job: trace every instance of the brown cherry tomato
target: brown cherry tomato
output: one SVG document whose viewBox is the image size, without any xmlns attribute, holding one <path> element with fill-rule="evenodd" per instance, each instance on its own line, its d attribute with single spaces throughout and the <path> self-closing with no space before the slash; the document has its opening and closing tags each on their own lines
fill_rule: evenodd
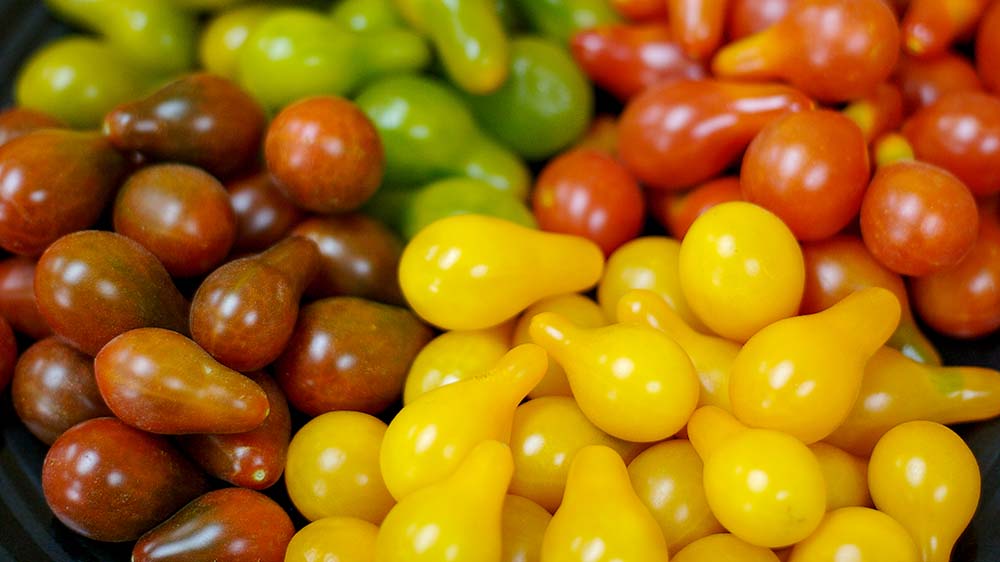
<svg viewBox="0 0 1000 562">
<path fill-rule="evenodd" d="M 291 336 L 299 309 L 299 301 L 304 289 L 313 278 L 318 268 L 319 254 L 316 245 L 310 240 L 300 237 L 291 237 L 280 242 L 263 253 L 239 259 L 225 264 L 208 276 L 196 292 L 191 307 L 190 326 L 193 339 L 217 360 L 230 368 L 242 371 L 257 370 L 274 361 L 282 351 Z"/>
<path fill-rule="evenodd" d="M 744 198 L 777 214 L 800 240 L 817 240 L 831 236 L 846 226 L 858 212 L 868 183 L 870 170 L 867 145 L 861 129 L 853 122 L 836 111 L 818 110 L 787 115 L 769 124 L 751 143 L 743 160 L 740 181 Z"/>
<path fill-rule="evenodd" d="M 348 100 L 331 96 L 321 96 L 301 100 L 286 107 L 273 120 L 266 135 L 265 152 L 268 169 L 277 181 L 279 188 L 297 205 L 308 210 L 321 213 L 342 212 L 356 209 L 369 199 L 381 183 L 384 161 L 382 144 L 373 124 L 357 106 Z"/>
<path fill-rule="evenodd" d="M 123 150 L 137 151 L 152 160 L 182 162 L 203 168 L 218 177 L 224 178 L 245 169 L 257 160 L 266 120 L 263 110 L 252 97 L 231 81 L 213 74 L 199 73 L 185 76 L 164 86 L 146 98 L 118 106 L 105 117 L 104 130 L 114 145 Z"/>
<path fill-rule="evenodd" d="M 62 434 L 49 449 L 43 464 L 42 485 L 46 501 L 57 518 L 70 529 L 88 538 L 110 542 L 132 541 L 169 517 L 180 508 L 207 490 L 207 482 L 202 473 L 164 438 L 133 428 L 114 418 L 97 418 L 80 423 Z"/>
<path fill-rule="evenodd" d="M 63 433 L 71 427 L 88 419 L 112 415 L 111 411 L 104 402 L 96 383 L 93 367 L 93 359 L 56 338 L 50 337 L 37 342 L 24 351 L 17 363 L 11 388 L 13 403 L 18 416 L 32 434 L 47 444 L 51 444 Z"/>
<path fill-rule="evenodd" d="M 236 235 L 236 219 L 228 194 L 216 179 L 200 169 L 182 164 L 163 164 L 146 167 L 133 174 L 121 188 L 114 206 L 113 220 L 116 232 L 137 241 L 157 257 L 172 276 L 189 277 L 204 274 L 220 263 L 228 254 Z"/>
<path fill-rule="evenodd" d="M 404 301 L 399 285 L 397 271 L 403 247 L 400 238 L 380 222 L 359 213 L 312 218 L 300 223 L 291 233 L 311 240 L 317 245 L 320 256 L 318 271 L 311 284 L 307 286 L 306 293 L 313 297 L 322 298 L 341 295 L 362 297 L 390 304 L 403 305 Z"/>
<path fill-rule="evenodd" d="M 768 28 L 782 18 L 788 11 L 792 0 L 730 0 L 728 9 L 727 34 L 730 40 L 737 40 Z"/>
<path fill-rule="evenodd" d="M 676 190 L 688 188 L 717 176 L 737 159 L 760 130 L 774 119 L 786 113 L 813 108 L 813 102 L 801 92 L 789 87 L 775 84 L 735 83 L 712 80 L 675 82 L 651 87 L 630 101 L 619 120 L 619 155 L 623 163 L 643 184 L 655 189 Z"/>
<path fill-rule="evenodd" d="M 910 142 L 918 159 L 941 167 L 951 172 L 969 187 L 976 196 L 984 196 L 1000 192 L 1000 98 L 981 92 L 960 92 L 945 95 L 932 104 L 918 111 L 904 124 L 903 133 Z"/>
<path fill-rule="evenodd" d="M 541 230 L 577 235 L 595 241 L 607 256 L 622 244 L 636 237 L 642 227 L 645 214 L 643 195 L 638 185 L 629 172 L 607 153 L 593 149 L 575 149 L 564 153 L 548 163 L 537 179 L 532 198 L 533 211 Z"/>
<path fill-rule="evenodd" d="M 284 560 L 285 550 L 295 532 L 292 522 L 282 507 L 261 493 L 240 488 L 226 488 L 206 493 L 189 503 L 168 519 L 143 535 L 133 547 L 132 562 L 185 562 L 210 560 L 232 562 L 280 562 Z"/>
<path fill-rule="evenodd" d="M 976 51 L 976 65 L 980 78 L 987 88 L 996 94 L 1000 94 L 1000 3 L 995 2 L 988 10 L 979 24 L 975 47 Z"/>
<path fill-rule="evenodd" d="M 648 192 L 650 212 L 669 232 L 675 239 L 682 239 L 693 222 L 704 212 L 720 203 L 743 200 L 739 177 L 726 176 L 706 182 L 686 192 Z"/>
<path fill-rule="evenodd" d="M 65 236 L 51 245 L 42 256 L 37 265 L 34 284 L 38 308 L 54 332 L 88 355 L 94 355 L 111 339 L 129 330 L 144 327 L 157 327 L 187 333 L 188 303 L 174 285 L 169 275 L 157 258 L 135 241 L 115 233 L 99 231 L 82 231 Z"/>
<path fill-rule="evenodd" d="M 0 146 L 0 215 L 0 247 L 17 254 L 35 256 L 61 236 L 90 226 L 97 220 L 126 171 L 125 160 L 100 134 L 51 129 L 36 131 Z"/>
<path fill-rule="evenodd" d="M 11 107 L 0 112 L 0 146 L 36 130 L 50 128 L 65 128 L 66 126 L 61 120 L 37 110 L 21 107 Z"/>
<path fill-rule="evenodd" d="M 242 252 L 261 252 L 285 237 L 291 229 L 303 219 L 304 213 L 289 200 L 277 187 L 269 173 L 262 172 L 228 183 L 226 187 L 236 217 L 237 227 L 236 237 L 233 249 Z"/>
<path fill-rule="evenodd" d="M 432 337 L 432 332 L 408 310 L 352 297 L 334 297 L 317 301 L 303 308 L 293 335 L 276 365 L 276 376 L 292 406 L 311 416 L 342 409 L 350 409 L 372 414 L 380 412 L 400 397 L 407 372 L 415 356 Z"/>
<path fill-rule="evenodd" d="M 911 312 L 908 295 L 903 279 L 878 262 L 859 238 L 851 235 L 839 235 L 827 239 L 803 244 L 802 249 L 806 272 L 806 281 L 800 310 L 800 314 L 812 314 L 829 308 L 855 291 L 870 287 L 881 287 L 893 292 L 899 301 L 901 308 L 901 322 L 887 344 L 898 349 L 913 360 L 928 364 L 941 364 L 941 359 L 934 347 L 921 332 Z"/>
<path fill-rule="evenodd" d="M 38 309 L 35 298 L 34 285 L 36 262 L 30 258 L 15 256 L 0 261 L 0 315 L 8 321 L 14 330 L 36 340 L 52 335 L 52 331 Z"/>
<path fill-rule="evenodd" d="M 245 432 L 259 427 L 268 415 L 269 403 L 263 390 L 249 378 L 220 364 L 189 339 L 175 332 L 158 328 L 140 328 L 120 335 L 103 347 L 94 360 L 95 377 L 104 401 L 119 419 L 142 430 L 160 434 L 233 433 Z"/>
<path fill-rule="evenodd" d="M 906 55 L 901 55 L 895 70 L 895 81 L 899 84 L 904 100 L 904 110 L 907 115 L 932 104 L 946 94 L 959 91 L 982 91 L 983 87 L 974 67 L 966 58 L 951 52 L 947 52 L 931 58 L 918 58 Z"/>
<path fill-rule="evenodd" d="M 968 188 L 953 175 L 931 164 L 912 161 L 900 161 L 879 168 L 865 195 L 861 210 L 861 230 L 865 244 L 876 259 L 892 271 L 910 276 L 922 276 L 954 266 L 969 252 L 975 242 L 978 229 L 978 219 L 976 202 Z"/>
<path fill-rule="evenodd" d="M 269 405 L 269 413 L 263 423 L 256 428 L 244 433 L 183 435 L 177 437 L 177 442 L 186 453 L 209 474 L 237 486 L 259 490 L 272 486 L 281 476 L 285 466 L 291 431 L 291 422 L 289 408 L 283 393 L 277 383 L 263 371 L 255 371 L 245 374 L 265 391 Z"/>
<path fill-rule="evenodd" d="M 972 249 L 961 262 L 950 268 L 912 280 L 912 291 L 915 307 L 921 318 L 936 331 L 953 337 L 974 338 L 988 334 L 1000 327 L 1000 226 L 998 222 L 996 201 L 989 201 L 981 205 L 978 236 Z"/>
<path fill-rule="evenodd" d="M 729 44 L 718 51 L 711 64 L 715 76 L 721 78 L 761 79 L 782 78 L 817 100 L 830 103 L 857 99 L 888 78 L 895 64 L 899 50 L 899 32 L 895 14 L 880 0 L 803 0 L 791 3 L 784 17 L 762 31 Z"/>
<path fill-rule="evenodd" d="M 571 42 L 571 50 L 578 63 L 591 80 L 620 99 L 626 100 L 652 85 L 686 79 L 699 79 L 705 77 L 706 70 L 703 64 L 687 56 L 673 37 L 668 26 L 662 23 L 642 24 L 608 24 L 583 30 L 575 34 Z"/>
</svg>

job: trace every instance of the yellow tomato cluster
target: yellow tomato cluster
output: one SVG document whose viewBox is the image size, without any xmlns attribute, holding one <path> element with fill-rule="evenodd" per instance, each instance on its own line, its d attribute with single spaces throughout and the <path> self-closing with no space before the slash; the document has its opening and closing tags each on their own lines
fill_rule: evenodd
<svg viewBox="0 0 1000 562">
<path fill-rule="evenodd" d="M 388 424 L 364 413 L 334 412 L 313 419 L 297 433 L 290 446 L 285 478 L 291 500 L 310 523 L 290 543 L 286 560 L 357 562 L 728 562 L 944 562 L 977 506 L 980 481 L 975 459 L 963 441 L 943 424 L 1000 415 L 1000 372 L 980 368 L 922 365 L 884 346 L 898 325 L 901 307 L 893 293 L 876 287 L 859 290 L 823 312 L 797 315 L 804 284 L 803 254 L 791 233 L 772 213 L 748 203 L 725 203 L 699 217 L 681 243 L 665 237 L 644 237 L 623 245 L 604 262 L 600 249 L 584 239 L 532 230 L 497 219 L 471 215 L 443 219 L 425 228 L 407 245 L 400 267 L 401 288 L 416 313 L 445 331 L 424 348 L 410 368 L 402 408 Z"/>
</svg>

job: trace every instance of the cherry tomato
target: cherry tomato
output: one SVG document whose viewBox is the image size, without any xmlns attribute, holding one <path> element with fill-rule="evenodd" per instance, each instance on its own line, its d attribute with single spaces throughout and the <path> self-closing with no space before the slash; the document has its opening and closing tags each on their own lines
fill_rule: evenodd
<svg viewBox="0 0 1000 562">
<path fill-rule="evenodd" d="M 861 230 L 865 244 L 874 256 L 885 266 L 898 273 L 916 276 L 924 275 L 956 265 L 971 249 L 975 242 L 978 223 L 976 202 L 968 188 L 953 175 L 931 164 L 901 161 L 880 168 L 865 194 L 861 212 Z"/>
<path fill-rule="evenodd" d="M 685 298 L 699 319 L 717 334 L 738 341 L 745 341 L 764 326 L 797 313 L 804 289 L 805 273 L 802 252 L 791 231 L 777 216 L 759 206 L 744 202 L 730 202 L 715 206 L 696 220 L 682 242 L 679 259 L 680 284 Z"/>
<path fill-rule="evenodd" d="M 565 153 L 551 161 L 540 174 L 533 195 L 533 210 L 541 228 L 548 231 L 579 235 L 596 242 L 607 255 L 637 235 L 641 229 L 645 213 L 643 197 L 638 185 L 629 172 L 606 153 L 593 149 L 576 149 Z"/>
<path fill-rule="evenodd" d="M 771 211 L 781 218 L 800 240 L 817 240 L 831 236 L 846 226 L 858 212 L 869 178 L 869 164 L 867 144 L 860 128 L 848 118 L 836 112 L 825 110 L 818 110 L 788 115 L 769 124 L 751 143 L 744 158 L 740 178 L 744 198 Z"/>
<path fill-rule="evenodd" d="M 1000 224 L 998 224 L 996 202 L 992 201 L 983 205 L 980 214 L 978 237 L 970 252 L 955 266 L 914 280 L 912 286 L 914 305 L 921 318 L 934 329 L 949 336 L 972 338 L 987 334 L 1000 327 Z"/>
<path fill-rule="evenodd" d="M 300 512 L 307 518 L 314 521 L 327 517 L 340 516 L 355 517 L 374 523 L 380 523 L 395 502 L 384 484 L 379 467 L 379 452 L 386 425 L 376 418 L 360 412 L 336 411 L 316 417 L 297 432 L 290 443 L 285 474 L 285 482 L 292 501 Z"/>
<path fill-rule="evenodd" d="M 915 113 L 904 125 L 902 132 L 910 142 L 918 159 L 941 167 L 953 173 L 969 187 L 976 196 L 984 196 L 1000 191 L 1000 98 L 981 92 L 960 91 L 943 96 L 939 100 Z"/>
<path fill-rule="evenodd" d="M 948 52 L 936 57 L 928 58 L 917 58 L 902 54 L 895 70 L 895 80 L 898 84 L 903 96 L 905 113 L 909 114 L 932 104 L 945 95 L 957 91 L 981 91 L 983 88 L 975 69 L 967 59 L 954 53 Z"/>
</svg>

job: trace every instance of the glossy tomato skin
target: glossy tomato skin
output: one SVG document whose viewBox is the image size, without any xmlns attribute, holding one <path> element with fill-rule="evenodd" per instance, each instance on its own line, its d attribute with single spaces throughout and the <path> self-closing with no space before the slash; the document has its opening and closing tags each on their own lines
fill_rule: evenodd
<svg viewBox="0 0 1000 562">
<path fill-rule="evenodd" d="M 232 261 L 218 268 L 207 277 L 195 294 L 191 307 L 190 326 L 193 339 L 221 363 L 235 370 L 248 371 L 260 369 L 272 362 L 281 354 L 294 328 L 304 287 L 314 278 L 319 262 L 319 253 L 314 243 L 301 237 L 293 236 L 283 240 L 262 253 Z"/>
<path fill-rule="evenodd" d="M 400 397 L 409 367 L 417 353 L 432 337 L 432 332 L 409 310 L 353 297 L 333 297 L 313 302 L 302 309 L 292 335 L 276 364 L 276 377 L 292 406 L 312 416 L 335 410 L 354 410 L 374 414 L 383 410 Z"/>
<path fill-rule="evenodd" d="M 645 214 L 645 206 L 641 190 L 629 172 L 614 159 L 603 152 L 593 149 L 576 149 L 565 153 L 550 162 L 539 176 L 533 195 L 533 210 L 540 227 L 544 230 L 583 236 L 597 243 L 607 256 L 623 243 L 639 235 Z"/>
<path fill-rule="evenodd" d="M 739 157 L 751 141 L 768 123 L 786 113 L 813 108 L 813 102 L 806 95 L 791 87 L 775 84 L 726 82 L 713 80 L 675 82 L 651 87 L 630 100 L 619 120 L 618 153 L 624 165 L 645 185 L 653 189 L 681 190 L 718 176 Z"/>
<path fill-rule="evenodd" d="M 113 415 L 101 396 L 95 378 L 92 358 L 54 336 L 37 342 L 25 350 L 17 362 L 11 388 L 13 404 L 18 416 L 32 434 L 45 443 L 50 445 L 64 432 L 78 423 L 93 418 Z"/>
<path fill-rule="evenodd" d="M 291 234 L 312 240 L 319 251 L 319 264 L 317 274 L 306 289 L 306 294 L 317 298 L 344 295 L 368 298 L 391 304 L 404 304 L 399 286 L 397 272 L 403 245 L 398 236 L 382 223 L 360 213 L 349 213 L 341 215 L 309 218 L 295 227 Z"/>
<path fill-rule="evenodd" d="M 261 139 L 266 123 L 264 111 L 250 95 L 230 80 L 212 73 L 197 73 L 186 75 L 164 86 L 146 98 L 119 105 L 104 117 L 104 130 L 111 143 L 121 151 L 137 151 L 149 158 L 161 161 L 186 163 L 202 168 L 218 177 L 227 177 L 239 172 L 254 162 L 259 153 Z"/>
<path fill-rule="evenodd" d="M 40 111 L 23 107 L 11 107 L 0 112 L 0 146 L 38 129 L 51 128 L 63 128 L 67 125 L 58 119 Z"/>
<path fill-rule="evenodd" d="M 626 100 L 652 85 L 684 79 L 703 79 L 707 73 L 703 63 L 687 56 L 680 45 L 674 39 L 669 26 L 664 23 L 632 24 L 619 24 L 615 23 L 583 30 L 575 34 L 571 43 L 573 55 L 590 79 L 622 100 Z"/>
<path fill-rule="evenodd" d="M 969 190 L 959 179 L 934 165 L 913 161 L 902 161 L 879 168 L 865 195 L 861 211 L 861 230 L 864 241 L 870 252 L 885 266 L 898 273 L 914 276 L 924 275 L 956 265 L 970 250 L 975 242 L 978 228 L 978 218 L 976 202 Z"/>
<path fill-rule="evenodd" d="M 972 249 L 961 262 L 951 268 L 913 280 L 912 288 L 914 305 L 921 318 L 937 331 L 953 337 L 972 338 L 988 334 L 1000 327 L 1000 226 L 996 201 L 985 201 L 981 208 L 978 237 Z"/>
<path fill-rule="evenodd" d="M 236 235 L 237 222 L 228 194 L 214 177 L 198 168 L 181 164 L 162 164 L 147 167 L 133 174 L 120 189 L 114 207 L 114 226 L 118 233 L 137 241 L 158 258 L 171 275 L 178 277 L 191 277 L 205 274 L 221 263 L 229 252 Z"/>
<path fill-rule="evenodd" d="M 357 208 L 371 196 L 381 183 L 384 159 L 382 143 L 372 123 L 356 105 L 344 99 L 331 96 L 318 96 L 298 101 L 282 110 L 271 123 L 265 138 L 265 153 L 268 169 L 276 179 L 279 187 L 296 205 L 311 211 L 323 213 L 348 211 Z"/>
<path fill-rule="evenodd" d="M 985 86 L 995 93 L 1000 93 L 1000 4 L 994 3 L 987 11 L 979 25 L 976 43 L 976 61 L 978 72 Z"/>
<path fill-rule="evenodd" d="M 904 125 L 902 132 L 911 144 L 917 159 L 942 167 L 958 177 L 978 197 L 1000 192 L 1000 98 L 983 92 L 961 91 L 946 95 L 914 114 Z"/>
<path fill-rule="evenodd" d="M 894 72 L 896 82 L 899 86 L 904 98 L 904 110 L 909 114 L 932 104 L 945 95 L 957 91 L 982 91 L 983 88 L 975 69 L 967 59 L 957 54 L 949 52 L 933 58 L 917 58 L 902 54 Z"/>
<path fill-rule="evenodd" d="M 799 240 L 817 240 L 831 236 L 846 226 L 858 212 L 869 178 L 869 162 L 867 144 L 860 128 L 848 118 L 834 111 L 818 110 L 784 116 L 768 125 L 751 143 L 744 158 L 740 178 L 744 198 L 775 213 L 786 223 Z"/>
<path fill-rule="evenodd" d="M 737 40 L 768 28 L 779 20 L 788 12 L 792 0 L 731 0 L 729 5 L 727 27 L 727 33 L 730 40 Z"/>
<path fill-rule="evenodd" d="M 34 283 L 36 264 L 34 259 L 18 256 L 14 256 L 0 261 L 0 313 L 11 325 L 13 329 L 35 340 L 39 340 L 52 335 L 52 330 L 40 312 L 35 298 Z"/>
<path fill-rule="evenodd" d="M 204 475 L 165 439 L 131 427 L 114 418 L 97 418 L 77 424 L 57 439 L 45 457 L 42 474 L 42 486 L 47 503 L 59 520 L 74 531 L 88 538 L 109 542 L 120 542 L 133 540 L 166 519 L 181 507 L 208 489 Z"/>
<path fill-rule="evenodd" d="M 291 433 L 291 418 L 287 401 L 277 382 L 262 370 L 245 374 L 265 391 L 269 406 L 268 415 L 260 426 L 247 432 L 222 434 L 200 434 L 177 436 L 177 442 L 190 458 L 211 475 L 240 487 L 261 490 L 272 486 L 280 477 L 284 469 Z"/>
<path fill-rule="evenodd" d="M 288 515 L 280 505 L 261 493 L 241 488 L 226 488 L 206 493 L 185 506 L 166 521 L 143 535 L 135 544 L 132 555 L 132 562 L 186 562 L 200 560 L 225 560 L 231 562 L 281 562 L 284 558 L 285 549 L 294 534 L 294 527 Z"/>
<path fill-rule="evenodd" d="M 303 219 L 304 213 L 289 200 L 277 187 L 271 175 L 265 171 L 227 183 L 226 187 L 236 219 L 236 236 L 233 250 L 243 252 L 260 252 L 279 242 L 297 224 Z"/>
<path fill-rule="evenodd" d="M 43 317 L 54 332 L 88 355 L 96 355 L 106 343 L 122 333 L 137 328 L 155 326 L 186 333 L 189 306 L 160 261 L 140 244 L 125 236 L 105 231 L 87 230 L 64 236 L 48 247 L 36 265 L 34 285 L 36 303 Z"/>
</svg>

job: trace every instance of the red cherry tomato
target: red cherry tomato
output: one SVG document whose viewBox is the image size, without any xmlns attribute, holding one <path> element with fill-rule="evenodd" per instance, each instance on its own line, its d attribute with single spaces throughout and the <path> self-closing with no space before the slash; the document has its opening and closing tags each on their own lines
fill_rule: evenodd
<svg viewBox="0 0 1000 562">
<path fill-rule="evenodd" d="M 682 239 L 694 221 L 707 210 L 721 203 L 742 200 L 742 196 L 739 178 L 728 176 L 715 179 L 700 185 L 689 191 L 680 193 L 659 191 L 649 191 L 648 198 L 651 215 L 659 221 L 675 239 Z"/>
<path fill-rule="evenodd" d="M 950 336 L 971 338 L 981 336 L 1000 328 L 1000 224 L 997 217 L 997 207 L 995 199 L 981 206 L 978 237 L 972 249 L 960 263 L 951 268 L 913 280 L 912 293 L 915 307 L 921 318 L 937 331 Z"/>
<path fill-rule="evenodd" d="M 769 124 L 751 143 L 744 158 L 740 179 L 744 198 L 773 212 L 783 220 L 800 240 L 818 240 L 831 236 L 845 227 L 858 212 L 869 178 L 870 168 L 866 141 L 861 130 L 853 121 L 834 111 L 818 110 L 787 115 Z"/>
<path fill-rule="evenodd" d="M 957 91 L 982 91 L 982 85 L 974 67 L 966 58 L 950 52 L 934 58 L 917 58 L 905 55 L 901 55 L 895 71 L 895 79 L 903 95 L 905 113 L 910 114 L 933 103 L 945 95 Z"/>
<path fill-rule="evenodd" d="M 604 152 L 587 148 L 571 150 L 552 160 L 542 171 L 537 181 L 533 196 L 533 211 L 542 230 L 579 235 L 590 239 L 599 245 L 607 256 L 619 246 L 637 236 L 642 226 L 644 217 L 644 203 L 641 191 L 636 181 L 618 162 Z"/>
<path fill-rule="evenodd" d="M 870 252 L 885 266 L 898 273 L 914 276 L 922 276 L 956 265 L 971 249 L 977 237 L 978 221 L 976 202 L 968 188 L 954 176 L 933 165 L 914 161 L 901 161 L 879 168 L 865 195 L 861 211 L 861 228 L 864 241 Z"/>
<path fill-rule="evenodd" d="M 964 91 L 949 94 L 914 114 L 904 125 L 902 132 L 910 142 L 918 159 L 937 165 L 951 172 L 969 187 L 976 196 L 984 196 L 1000 192 L 1000 98 L 985 93 Z"/>
</svg>

